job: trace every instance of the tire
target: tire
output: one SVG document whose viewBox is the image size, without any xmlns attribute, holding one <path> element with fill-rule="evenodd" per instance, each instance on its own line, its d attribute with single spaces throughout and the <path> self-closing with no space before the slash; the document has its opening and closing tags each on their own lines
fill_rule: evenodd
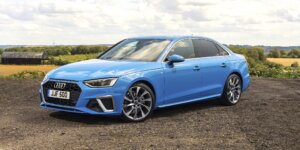
<svg viewBox="0 0 300 150">
<path fill-rule="evenodd" d="M 239 101 L 241 96 L 242 82 L 241 78 L 237 75 L 235 74 L 231 74 L 227 79 L 226 83 L 224 87 L 223 93 L 221 98 L 220 101 L 222 104 L 230 106 L 233 105 L 237 104 Z"/>
<path fill-rule="evenodd" d="M 152 113 L 154 109 L 155 103 L 155 96 L 153 92 L 150 87 L 145 84 L 141 83 L 137 83 L 133 85 L 126 92 L 124 99 L 121 118 L 126 121 L 135 122 L 143 121 L 149 117 Z"/>
</svg>

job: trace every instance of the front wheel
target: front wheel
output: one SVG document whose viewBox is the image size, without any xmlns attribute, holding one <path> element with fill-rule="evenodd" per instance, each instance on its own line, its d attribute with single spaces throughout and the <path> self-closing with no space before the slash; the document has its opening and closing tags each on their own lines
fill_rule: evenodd
<svg viewBox="0 0 300 150">
<path fill-rule="evenodd" d="M 136 122 L 145 120 L 146 118 L 150 116 L 153 110 L 155 102 L 155 97 L 153 91 L 146 85 L 142 83 L 137 83 L 130 87 L 126 93 L 125 97 L 124 98 L 123 108 L 122 115 L 122 119 L 126 120 L 127 121 L 131 121 Z"/>
<path fill-rule="evenodd" d="M 221 103 L 225 104 L 226 105 L 235 105 L 240 99 L 241 95 L 241 91 L 242 83 L 241 79 L 238 75 L 234 74 L 233 74 L 229 76 L 226 82 L 223 93 L 221 100 L 220 98 Z"/>
</svg>

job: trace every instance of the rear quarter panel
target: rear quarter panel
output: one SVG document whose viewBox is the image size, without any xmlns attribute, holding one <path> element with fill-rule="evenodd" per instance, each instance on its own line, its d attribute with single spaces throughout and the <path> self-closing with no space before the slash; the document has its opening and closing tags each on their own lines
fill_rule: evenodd
<svg viewBox="0 0 300 150">
<path fill-rule="evenodd" d="M 244 91 L 249 87 L 250 81 L 250 77 L 248 69 L 248 64 L 244 56 L 243 55 L 235 54 L 233 55 L 231 55 L 233 56 L 229 58 L 229 62 L 231 67 L 231 72 L 233 73 L 235 72 L 241 75 L 242 81 L 242 91 Z"/>
</svg>

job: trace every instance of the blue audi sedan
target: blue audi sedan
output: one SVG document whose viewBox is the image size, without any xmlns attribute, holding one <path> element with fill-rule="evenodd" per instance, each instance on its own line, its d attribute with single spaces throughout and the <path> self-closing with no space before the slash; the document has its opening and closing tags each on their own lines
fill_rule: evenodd
<svg viewBox="0 0 300 150">
<path fill-rule="evenodd" d="M 225 46 L 210 38 L 193 36 L 176 36 L 164 37 L 161 36 L 157 37 L 141 37 L 124 39 L 113 46 L 108 50 L 100 55 L 95 59 L 78 62 L 62 66 L 49 72 L 42 81 L 40 90 L 41 100 L 40 107 L 48 109 L 77 113 L 81 113 L 97 115 L 110 115 L 119 116 L 125 120 L 134 122 L 146 120 L 156 108 L 161 108 L 188 103 L 212 99 L 219 99 L 222 104 L 229 105 L 233 105 L 237 104 L 241 97 L 241 93 L 247 89 L 249 85 L 249 79 L 248 66 L 245 57 L 234 53 Z"/>
</svg>

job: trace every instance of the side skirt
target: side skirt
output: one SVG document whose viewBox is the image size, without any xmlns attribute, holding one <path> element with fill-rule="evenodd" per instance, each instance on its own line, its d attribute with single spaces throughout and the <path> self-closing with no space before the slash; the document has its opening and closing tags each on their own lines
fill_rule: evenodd
<svg viewBox="0 0 300 150">
<path fill-rule="evenodd" d="M 174 106 L 184 104 L 196 102 L 201 101 L 212 99 L 221 97 L 221 94 L 217 94 L 213 95 L 200 98 L 193 99 L 179 102 L 172 103 L 168 104 L 164 104 L 156 107 L 157 108 L 162 108 Z"/>
</svg>

